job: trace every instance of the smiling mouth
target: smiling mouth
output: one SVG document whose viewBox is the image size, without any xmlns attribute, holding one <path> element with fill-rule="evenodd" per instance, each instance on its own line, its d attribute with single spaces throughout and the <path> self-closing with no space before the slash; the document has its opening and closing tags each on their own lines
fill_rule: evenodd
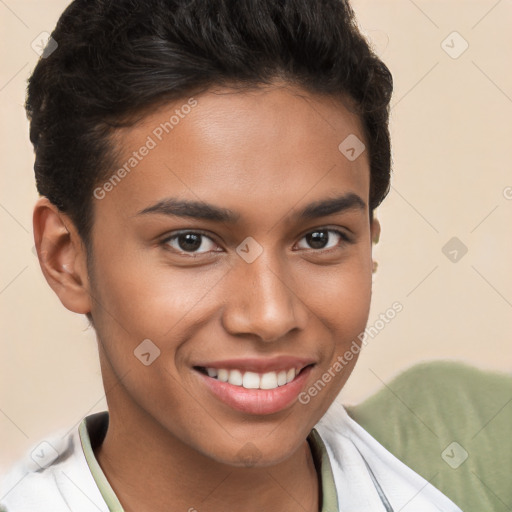
<svg viewBox="0 0 512 512">
<path fill-rule="evenodd" d="M 195 370 L 213 379 L 246 389 L 272 390 L 290 383 L 294 380 L 305 370 L 314 365 L 312 364 L 302 367 L 285 369 L 278 371 L 272 371 L 263 373 L 259 373 L 250 371 L 244 371 L 236 369 L 210 368 L 198 366 L 194 367 Z"/>
</svg>

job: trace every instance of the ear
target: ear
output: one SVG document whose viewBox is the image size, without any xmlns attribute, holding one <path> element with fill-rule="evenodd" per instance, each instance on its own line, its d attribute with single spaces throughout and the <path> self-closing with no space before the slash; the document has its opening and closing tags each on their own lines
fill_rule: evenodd
<svg viewBox="0 0 512 512">
<path fill-rule="evenodd" d="M 72 221 L 44 196 L 36 202 L 33 213 L 33 226 L 35 246 L 42 271 L 49 285 L 57 295 L 64 306 L 69 310 L 77 313 L 86 314 L 91 311 L 91 304 L 87 268 L 86 249 Z"/>
<path fill-rule="evenodd" d="M 381 226 L 380 228 L 380 223 L 377 218 L 373 218 L 371 225 L 371 236 L 372 244 L 374 244 L 378 243 L 380 236 Z M 372 259 L 372 274 L 374 274 L 377 270 L 378 266 L 378 262 Z"/>
<path fill-rule="evenodd" d="M 380 223 L 377 218 L 373 218 L 371 225 L 371 239 L 374 244 L 378 243 L 380 236 L 381 228 Z"/>
</svg>

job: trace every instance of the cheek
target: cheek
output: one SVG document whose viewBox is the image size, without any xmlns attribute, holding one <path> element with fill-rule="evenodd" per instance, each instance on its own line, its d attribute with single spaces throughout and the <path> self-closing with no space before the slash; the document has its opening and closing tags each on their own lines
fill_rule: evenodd
<svg viewBox="0 0 512 512">
<path fill-rule="evenodd" d="M 349 378 L 356 364 L 361 348 L 360 334 L 364 332 L 367 322 L 370 308 L 371 292 L 371 271 L 360 269 L 357 273 L 355 267 L 352 272 L 340 272 L 335 278 L 334 274 L 327 285 L 323 287 L 323 293 L 318 293 L 317 304 L 314 312 L 318 319 L 318 329 L 322 330 L 327 338 L 323 346 L 321 362 L 314 376 L 305 390 L 299 397 L 299 401 L 305 408 L 311 418 L 318 419 L 324 414 L 340 392 Z"/>
<path fill-rule="evenodd" d="M 327 384 L 318 383 L 318 389 L 326 388 L 315 401 L 317 407 L 324 409 L 337 395 L 349 377 L 357 361 L 361 348 L 361 335 L 364 331 L 367 323 L 370 309 L 372 283 L 371 258 L 365 250 L 339 267 L 327 267 L 322 271 L 323 275 L 310 276 L 304 286 L 304 290 L 309 289 L 309 299 L 307 303 L 314 315 L 315 321 L 326 337 L 323 347 L 322 363 L 316 378 L 326 377 Z"/>
<path fill-rule="evenodd" d="M 133 249 L 120 247 L 116 254 L 98 255 L 95 272 L 97 288 L 94 292 L 98 295 L 97 313 L 107 323 L 114 323 L 129 335 L 138 338 L 162 339 L 172 330 L 177 331 L 184 327 L 183 319 L 197 315 L 208 301 L 208 293 L 223 276 L 222 270 L 201 271 L 197 269 L 173 268 L 163 260 Z"/>
<path fill-rule="evenodd" d="M 301 270 L 301 295 L 305 298 L 305 302 L 314 313 L 317 318 L 321 319 L 330 331 L 345 341 L 348 335 L 358 334 L 360 330 L 364 330 L 369 314 L 372 287 L 371 258 L 369 251 L 360 250 L 344 263 L 336 266 L 319 267 Z"/>
</svg>

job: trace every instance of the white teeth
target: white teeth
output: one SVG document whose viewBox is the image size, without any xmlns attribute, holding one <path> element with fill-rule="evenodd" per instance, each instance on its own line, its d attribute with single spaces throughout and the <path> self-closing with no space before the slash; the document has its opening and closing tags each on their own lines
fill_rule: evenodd
<svg viewBox="0 0 512 512">
<path fill-rule="evenodd" d="M 227 382 L 229 377 L 228 370 L 224 369 L 219 369 L 218 372 L 218 377 L 217 375 L 218 380 L 222 381 L 223 382 Z"/>
<path fill-rule="evenodd" d="M 260 381 L 260 389 L 274 389 L 278 387 L 277 381 L 277 377 L 276 372 L 269 372 L 262 375 Z"/>
<path fill-rule="evenodd" d="M 248 371 L 244 373 L 243 380 L 243 387 L 247 389 L 258 389 L 260 386 L 260 376 L 256 373 Z"/>
<path fill-rule="evenodd" d="M 229 375 L 228 382 L 233 385 L 241 386 L 243 381 L 243 377 L 241 372 L 238 370 L 231 370 L 230 372 L 229 370 Z"/>
<path fill-rule="evenodd" d="M 287 372 L 283 370 L 284 371 L 280 371 L 277 375 L 277 382 L 278 386 L 282 386 L 286 384 L 286 382 Z"/>
<path fill-rule="evenodd" d="M 227 382 L 232 385 L 239 386 L 249 389 L 259 389 L 268 390 L 277 388 L 293 381 L 300 370 L 293 368 L 276 372 L 273 371 L 261 374 L 255 372 L 247 371 L 243 373 L 237 369 L 232 370 L 211 368 L 205 368 L 209 377 L 216 378 L 220 381 Z"/>
</svg>

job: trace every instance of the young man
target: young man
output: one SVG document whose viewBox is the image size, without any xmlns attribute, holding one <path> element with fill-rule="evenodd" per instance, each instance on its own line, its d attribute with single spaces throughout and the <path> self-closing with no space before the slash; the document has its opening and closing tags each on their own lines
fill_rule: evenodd
<svg viewBox="0 0 512 512">
<path fill-rule="evenodd" d="M 4 480 L 0 501 L 8 511 L 252 511 L 458 511 L 457 505 L 389 453 L 349 417 L 335 399 L 355 366 L 369 312 L 371 294 L 372 246 L 381 228 L 372 213 L 388 192 L 390 169 L 388 107 L 392 89 L 391 75 L 359 33 L 349 4 L 338 0 L 148 0 L 77 0 L 63 13 L 51 38 L 59 45 L 40 60 L 30 80 L 27 101 L 40 199 L 34 208 L 34 233 L 43 275 L 67 309 L 87 316 L 96 330 L 108 411 L 86 417 L 75 432 L 43 441 L 35 456 L 13 468 Z"/>
</svg>

